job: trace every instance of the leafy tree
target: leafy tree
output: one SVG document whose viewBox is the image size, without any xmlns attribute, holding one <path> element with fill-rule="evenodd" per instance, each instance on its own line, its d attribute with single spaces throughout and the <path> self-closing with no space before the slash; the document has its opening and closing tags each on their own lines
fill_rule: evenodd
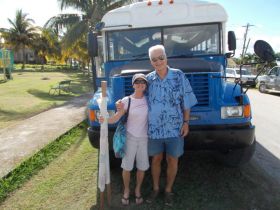
<svg viewBox="0 0 280 210">
<path fill-rule="evenodd" d="M 38 32 L 39 30 L 38 28 L 33 26 L 34 20 L 27 17 L 29 15 L 27 14 L 22 12 L 22 10 L 21 9 L 16 11 L 16 16 L 13 22 L 9 17 L 8 19 L 9 23 L 13 26 L 9 29 L 3 28 L 0 29 L 2 36 L 5 40 L 5 44 L 6 46 L 14 49 L 15 51 L 22 50 L 23 54 L 23 63 L 22 68 L 23 70 L 26 62 L 26 55 L 25 51 L 26 47 L 31 47 L 34 40 L 39 36 Z"/>
<path fill-rule="evenodd" d="M 127 3 L 133 2 L 130 0 L 69 0 L 58 0 L 61 10 L 71 7 L 79 11 L 79 14 L 60 14 L 49 19 L 45 25 L 46 28 L 51 28 L 58 34 L 64 33 L 62 40 L 63 45 L 62 46 L 66 56 L 72 56 L 76 57 L 75 54 L 79 53 L 84 61 L 85 62 L 89 59 L 86 54 L 86 47 L 87 33 L 94 28 L 95 25 L 100 21 L 102 17 L 106 12 L 110 10 L 121 6 Z M 74 50 L 71 55 L 70 50 Z"/>
<path fill-rule="evenodd" d="M 61 60 L 61 44 L 55 32 L 51 29 L 48 29 L 45 28 L 41 29 L 41 34 L 36 39 L 33 43 L 32 45 L 35 52 L 41 59 L 41 63 L 44 64 L 46 61 L 51 59 L 56 60 Z"/>
</svg>

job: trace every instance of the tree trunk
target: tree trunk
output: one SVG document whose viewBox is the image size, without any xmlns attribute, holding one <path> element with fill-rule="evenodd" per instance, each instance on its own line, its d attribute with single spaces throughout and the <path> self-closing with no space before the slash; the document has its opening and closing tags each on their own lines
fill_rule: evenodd
<svg viewBox="0 0 280 210">
<path fill-rule="evenodd" d="M 87 71 L 88 69 L 87 73 L 90 78 L 90 62 L 87 62 L 87 68 L 88 66 Z"/>
<path fill-rule="evenodd" d="M 24 70 L 25 69 L 26 57 L 25 47 L 24 45 L 22 49 L 23 55 L 23 63 L 21 69 Z"/>
</svg>

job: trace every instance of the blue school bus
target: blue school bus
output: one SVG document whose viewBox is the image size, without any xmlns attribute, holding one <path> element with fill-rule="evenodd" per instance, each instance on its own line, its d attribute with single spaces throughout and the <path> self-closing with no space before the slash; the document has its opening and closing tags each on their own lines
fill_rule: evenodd
<svg viewBox="0 0 280 210">
<path fill-rule="evenodd" d="M 220 4 L 203 1 L 185 0 L 167 0 L 159 1 L 153 0 L 151 1 L 138 2 L 115 9 L 105 14 L 101 21 L 96 27 L 98 34 L 94 33 L 89 35 L 89 53 L 95 60 L 96 69 L 94 82 L 100 88 L 101 81 L 107 81 L 108 86 L 107 93 L 107 107 L 109 115 L 113 115 L 115 111 L 115 102 L 125 96 L 130 95 L 133 91 L 131 83 L 132 75 L 136 73 L 142 73 L 146 74 L 154 70 L 149 62 L 148 48 L 157 44 L 165 45 L 169 67 L 182 69 L 190 82 L 199 103 L 191 109 L 190 120 L 190 133 L 185 139 L 185 149 L 193 149 L 214 150 L 217 155 L 227 166 L 239 166 L 249 161 L 254 153 L 256 144 L 255 127 L 252 123 L 251 105 L 248 96 L 242 89 L 242 84 L 228 82 L 225 73 L 228 58 L 234 55 L 236 44 L 234 32 L 230 31 L 226 34 L 226 22 L 228 17 L 226 12 Z M 100 125 L 98 121 L 99 111 L 97 100 L 101 97 L 101 89 L 98 88 L 91 99 L 88 106 L 88 116 L 89 122 L 88 135 L 91 143 L 94 147 L 99 148 Z M 109 125 L 109 145 L 112 150 L 112 138 L 117 125 Z"/>
</svg>

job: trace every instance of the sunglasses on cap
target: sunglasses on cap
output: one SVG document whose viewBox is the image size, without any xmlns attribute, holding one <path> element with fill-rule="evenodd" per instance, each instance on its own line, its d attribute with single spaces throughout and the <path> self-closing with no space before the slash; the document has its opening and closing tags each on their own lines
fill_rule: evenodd
<svg viewBox="0 0 280 210">
<path fill-rule="evenodd" d="M 134 84 L 146 84 L 146 81 L 141 79 L 136 79 L 138 80 L 135 80 Z"/>
<path fill-rule="evenodd" d="M 152 62 L 157 62 L 158 60 L 162 60 L 161 61 L 165 59 L 165 56 L 164 55 L 160 55 L 160 56 L 152 58 L 151 59 Z"/>
</svg>

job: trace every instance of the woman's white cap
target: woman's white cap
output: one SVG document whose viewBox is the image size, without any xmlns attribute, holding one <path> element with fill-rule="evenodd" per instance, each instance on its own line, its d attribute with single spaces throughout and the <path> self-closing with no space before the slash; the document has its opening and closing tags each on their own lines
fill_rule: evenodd
<svg viewBox="0 0 280 210">
<path fill-rule="evenodd" d="M 145 75 L 141 73 L 138 73 L 134 75 L 132 79 L 132 84 L 134 84 L 134 82 L 138 79 L 142 79 L 146 81 L 147 82 L 148 82 L 146 76 Z"/>
</svg>

